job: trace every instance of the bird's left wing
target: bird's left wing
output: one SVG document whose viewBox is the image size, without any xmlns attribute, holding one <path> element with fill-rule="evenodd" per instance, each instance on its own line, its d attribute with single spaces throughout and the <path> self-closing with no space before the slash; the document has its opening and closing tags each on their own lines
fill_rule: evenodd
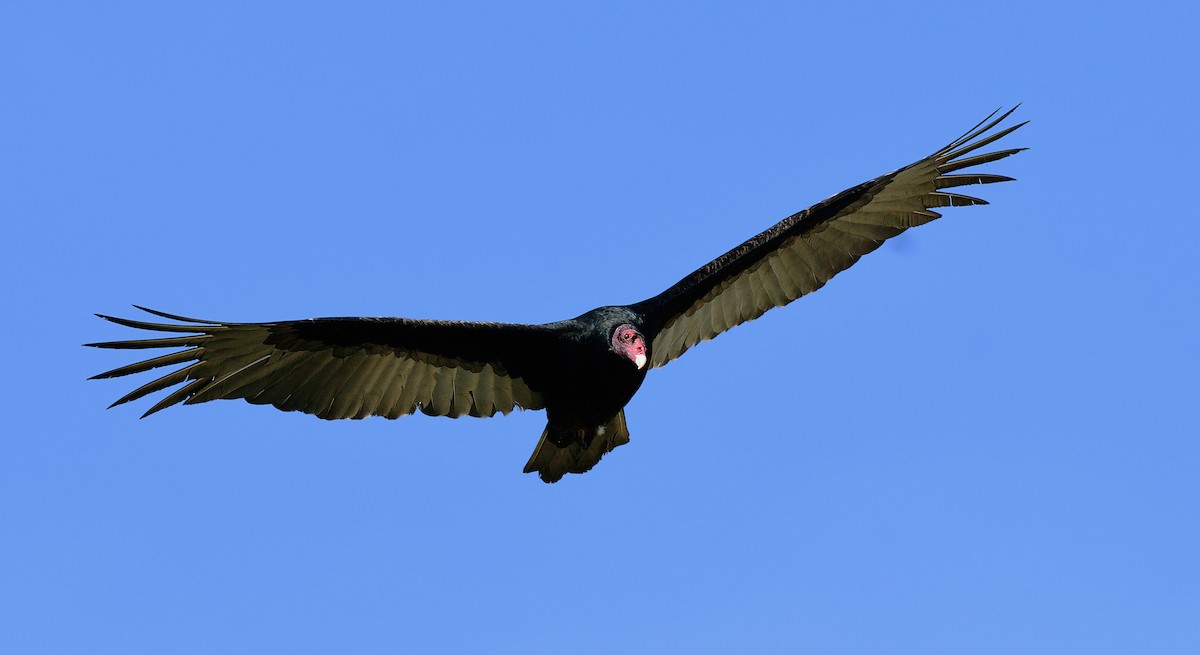
<svg viewBox="0 0 1200 655">
<path fill-rule="evenodd" d="M 94 343 L 89 346 L 120 349 L 179 348 L 184 349 L 111 370 L 93 378 L 118 377 L 176 364 L 183 366 L 132 391 L 112 404 L 116 406 L 182 384 L 147 411 L 145 416 L 175 404 L 237 398 L 290 411 L 303 411 L 325 419 L 360 418 L 373 415 L 393 418 L 419 411 L 428 415 L 485 417 L 518 409 L 543 409 L 542 391 L 555 342 L 551 329 L 542 326 L 381 318 L 326 318 L 270 323 L 229 323 L 187 318 L 150 310 L 143 310 L 179 323 L 155 323 L 105 316 L 100 317 L 127 327 L 179 334 L 173 337 Z"/>
<path fill-rule="evenodd" d="M 995 118 L 996 112 L 958 139 L 929 156 L 903 168 L 847 190 L 787 218 L 701 268 L 657 296 L 630 306 L 643 315 L 652 337 L 651 366 L 664 365 L 698 343 L 814 291 L 891 237 L 940 217 L 934 208 L 986 204 L 984 200 L 944 190 L 953 187 L 1009 181 L 1013 178 L 993 174 L 955 172 L 1008 157 L 1023 147 L 967 156 L 1021 127 L 1022 123 L 992 132 L 1015 108 Z"/>
</svg>

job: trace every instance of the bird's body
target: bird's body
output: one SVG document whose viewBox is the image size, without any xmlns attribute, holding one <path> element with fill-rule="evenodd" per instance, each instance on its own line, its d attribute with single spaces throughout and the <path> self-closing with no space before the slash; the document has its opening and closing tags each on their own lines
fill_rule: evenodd
<svg viewBox="0 0 1200 655">
<path fill-rule="evenodd" d="M 697 343 L 813 291 L 893 235 L 940 217 L 931 207 L 984 204 L 982 200 L 940 190 L 951 187 L 1007 181 L 1005 176 L 951 172 L 1007 157 L 1019 149 L 965 156 L 1020 127 L 1016 125 L 988 135 L 1010 112 L 980 125 L 938 152 L 911 165 L 842 192 L 780 222 L 688 276 L 655 297 L 627 306 L 600 307 L 573 319 L 541 325 L 432 321 L 397 318 L 329 318 L 271 323 L 231 323 L 194 319 L 146 310 L 176 323 L 151 323 L 104 316 L 125 326 L 183 335 L 166 338 L 109 342 L 88 345 L 125 349 L 180 347 L 184 350 L 128 365 L 95 377 L 115 377 L 180 363 L 184 366 L 125 395 L 114 406 L 181 384 L 145 414 L 176 404 L 231 398 L 314 414 L 322 418 L 397 417 L 419 411 L 428 415 L 485 417 L 518 409 L 546 409 L 548 424 L 525 470 L 538 472 L 546 482 L 589 470 L 606 453 L 630 440 L 623 409 L 642 384 L 649 369 L 666 364 Z"/>
<path fill-rule="evenodd" d="M 579 319 L 567 323 L 558 334 L 563 335 L 556 353 L 558 360 L 548 380 L 548 387 L 544 394 L 548 421 L 552 427 L 565 431 L 590 430 L 607 424 L 629 401 L 640 387 L 646 376 L 647 368 L 632 366 L 626 358 L 613 355 L 606 337 L 616 325 L 629 324 L 636 326 L 640 321 L 631 317 L 603 320 L 597 314 L 610 308 L 603 308 L 584 315 L 582 323 Z"/>
</svg>

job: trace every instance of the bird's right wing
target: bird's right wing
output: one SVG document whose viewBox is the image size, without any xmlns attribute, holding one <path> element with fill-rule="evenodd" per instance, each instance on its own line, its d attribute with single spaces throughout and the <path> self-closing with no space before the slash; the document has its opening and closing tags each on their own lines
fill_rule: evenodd
<svg viewBox="0 0 1200 655">
<path fill-rule="evenodd" d="M 269 323 L 231 323 L 201 320 L 144 310 L 179 323 L 153 323 L 106 316 L 100 317 L 127 327 L 180 334 L 174 337 L 94 343 L 89 346 L 114 349 L 185 348 L 96 375 L 93 379 L 124 376 L 166 366 L 183 366 L 130 392 L 112 405 L 119 405 L 182 384 L 147 411 L 145 416 L 180 402 L 191 404 L 212 400 L 241 398 L 256 404 L 270 404 L 282 410 L 306 412 L 325 419 L 360 418 L 373 415 L 394 418 L 419 411 L 428 415 L 485 417 L 520 409 L 543 409 L 543 390 L 556 342 L 550 329 L 541 326 L 380 318 L 327 318 Z"/>
<path fill-rule="evenodd" d="M 822 287 L 831 278 L 906 229 L 932 221 L 940 216 L 933 208 L 985 204 L 985 200 L 947 191 L 952 187 L 1010 181 L 1009 177 L 975 172 L 955 173 L 1007 157 L 1023 148 L 1000 150 L 968 156 L 1019 128 L 1023 123 L 988 133 L 1012 113 L 1012 109 L 996 118 L 994 113 L 958 139 L 929 156 L 910 165 L 847 190 L 787 218 L 701 268 L 657 296 L 630 306 L 645 317 L 648 330 L 652 333 L 651 366 L 663 366 L 693 346 Z"/>
</svg>

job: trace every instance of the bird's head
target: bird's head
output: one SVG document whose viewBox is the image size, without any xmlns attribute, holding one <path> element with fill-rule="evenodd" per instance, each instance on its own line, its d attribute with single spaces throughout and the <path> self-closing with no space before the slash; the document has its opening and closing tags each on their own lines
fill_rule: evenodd
<svg viewBox="0 0 1200 655">
<path fill-rule="evenodd" d="M 633 325 L 626 323 L 617 326 L 611 336 L 612 350 L 618 354 L 631 360 L 639 370 L 645 367 L 647 360 L 647 346 L 645 338 Z"/>
</svg>

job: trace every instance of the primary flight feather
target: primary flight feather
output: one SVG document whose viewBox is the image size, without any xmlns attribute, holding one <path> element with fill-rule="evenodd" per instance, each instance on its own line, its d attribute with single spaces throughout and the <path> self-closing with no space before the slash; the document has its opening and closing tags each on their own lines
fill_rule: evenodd
<svg viewBox="0 0 1200 655">
<path fill-rule="evenodd" d="M 936 208 L 987 203 L 946 189 L 1013 179 L 966 170 L 1016 154 L 1021 148 L 975 153 L 1025 124 L 996 129 L 1016 108 L 997 117 L 995 113 L 942 149 L 914 163 L 844 191 L 788 217 L 691 274 L 653 298 L 630 305 L 601 307 L 573 319 L 540 325 L 418 320 L 399 318 L 324 318 L 266 323 L 233 323 L 189 318 L 138 307 L 172 324 L 100 316 L 117 324 L 179 336 L 86 344 L 101 348 L 130 349 L 184 348 L 99 374 L 92 379 L 118 377 L 166 366 L 184 365 L 122 396 L 113 406 L 177 386 L 142 415 L 147 416 L 172 405 L 238 398 L 331 419 L 379 416 L 394 418 L 420 411 L 426 415 L 487 417 L 520 409 L 546 409 L 548 423 L 525 469 L 550 482 L 591 469 L 605 453 L 630 441 L 623 411 L 650 369 L 667 364 L 693 346 L 820 288 L 832 277 L 904 230 L 939 218 Z"/>
</svg>

